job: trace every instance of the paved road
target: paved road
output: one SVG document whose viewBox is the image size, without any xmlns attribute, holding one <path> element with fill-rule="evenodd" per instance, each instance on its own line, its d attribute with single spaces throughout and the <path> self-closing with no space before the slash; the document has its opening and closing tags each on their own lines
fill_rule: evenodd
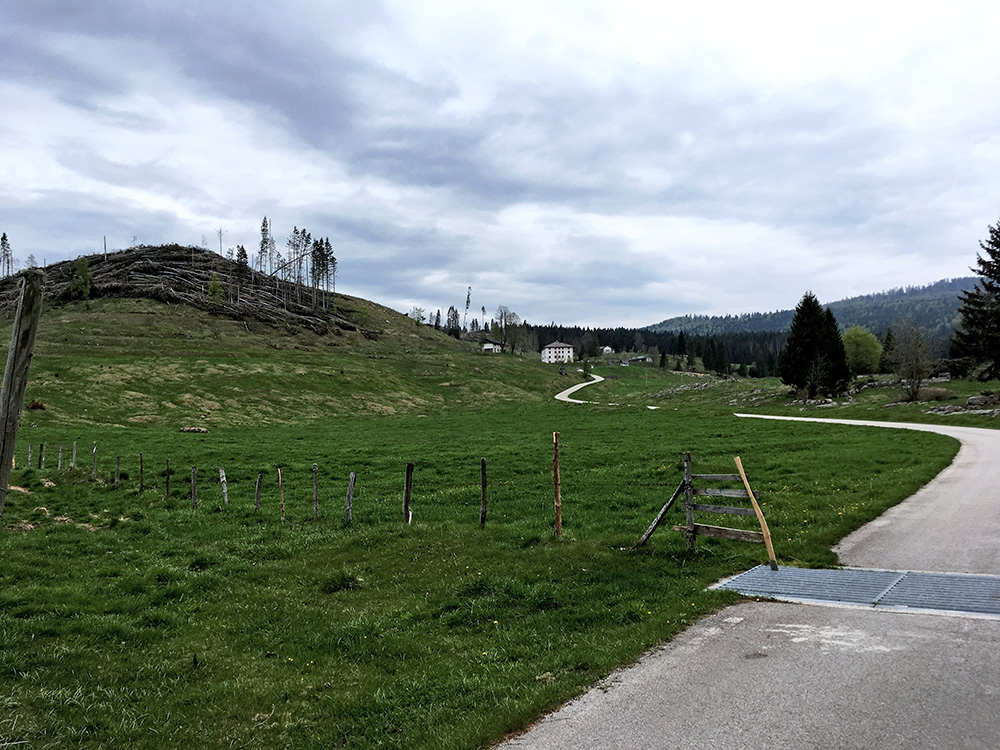
<svg viewBox="0 0 1000 750">
<path fill-rule="evenodd" d="M 588 386 L 595 384 L 604 380 L 604 378 L 595 374 L 591 374 L 591 380 L 580 384 L 575 385 L 557 394 L 554 398 L 568 403 L 585 404 L 594 402 L 580 400 L 572 398 L 572 395 L 578 391 Z"/>
<path fill-rule="evenodd" d="M 549 716 L 526 733 L 500 746 L 506 749 L 748 748 L 801 750 L 805 748 L 1000 748 L 1000 620 L 953 616 L 905 614 L 866 609 L 748 601 L 703 620 L 672 641 Z M 911 548 L 937 546 L 933 565 L 944 571 L 964 570 L 999 574 L 997 525 L 1000 514 L 1000 484 L 992 458 L 1000 462 L 1000 431 L 887 423 L 891 427 L 940 431 L 964 441 L 953 465 L 901 507 L 841 542 L 842 561 L 881 568 L 934 569 L 931 564 L 903 565 Z M 976 519 L 975 525 L 959 526 L 947 520 L 958 503 Z"/>
</svg>

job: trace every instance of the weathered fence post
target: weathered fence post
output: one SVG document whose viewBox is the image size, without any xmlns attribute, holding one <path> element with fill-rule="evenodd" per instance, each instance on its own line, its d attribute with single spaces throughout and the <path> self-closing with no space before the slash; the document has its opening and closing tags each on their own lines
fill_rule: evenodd
<svg viewBox="0 0 1000 750">
<path fill-rule="evenodd" d="M 120 456 L 116 456 L 116 466 L 114 486 L 116 490 L 119 488 L 120 480 Z"/>
<path fill-rule="evenodd" d="M 280 468 L 278 468 L 279 499 L 280 505 L 281 519 L 283 523 L 285 520 L 285 506 L 283 494 L 283 481 L 282 472 Z"/>
<path fill-rule="evenodd" d="M 554 487 L 555 530 L 555 537 L 561 536 L 562 526 L 561 495 L 560 462 L 559 432 L 553 432 L 554 448 L 553 469 Z"/>
<path fill-rule="evenodd" d="M 224 505 L 228 506 L 228 491 L 227 480 L 224 468 L 220 468 L 220 482 L 222 490 Z"/>
<path fill-rule="evenodd" d="M 486 462 L 485 458 L 481 458 L 481 498 L 480 521 L 480 525 L 481 529 L 485 528 L 486 517 L 487 513 L 487 490 L 486 467 Z"/>
<path fill-rule="evenodd" d="M 352 506 L 356 477 L 356 472 L 351 472 L 349 476 L 349 481 L 346 499 L 345 512 L 345 520 L 348 525 L 352 522 Z"/>
<path fill-rule="evenodd" d="M 694 519 L 694 504 L 693 473 L 690 452 L 685 452 L 683 456 L 684 464 L 684 506 L 686 513 L 686 528 L 687 548 L 688 552 L 694 552 L 696 548 L 696 535 Z"/>
<path fill-rule="evenodd" d="M 21 283 L 21 292 L 14 320 L 11 339 L 0 394 L 0 519 L 3 515 L 16 442 L 34 347 L 35 336 L 41 311 L 43 271 L 38 270 L 27 270 Z"/>
<path fill-rule="evenodd" d="M 60 443 L 59 448 L 58 455 L 57 470 L 61 471 L 63 464 L 63 445 Z"/>
<path fill-rule="evenodd" d="M 408 463 L 406 469 L 404 489 L 403 510 L 404 522 L 408 524 L 412 523 L 412 513 L 410 509 L 410 504 L 412 489 L 414 463 Z"/>
<path fill-rule="evenodd" d="M 96 481 L 97 475 L 97 443 L 95 440 L 93 447 L 93 458 L 92 479 Z"/>
<path fill-rule="evenodd" d="M 39 450 L 38 469 L 40 470 L 44 468 L 45 443 L 39 443 Z"/>
<path fill-rule="evenodd" d="M 32 446 L 29 442 L 27 456 L 27 460 L 26 464 L 29 469 L 32 467 Z"/>
<path fill-rule="evenodd" d="M 197 473 L 196 466 L 192 466 L 191 475 L 191 486 L 192 508 L 197 508 L 198 499 L 197 496 Z"/>
<path fill-rule="evenodd" d="M 256 484 L 255 497 L 255 510 L 260 511 L 261 498 L 262 480 L 263 473 L 258 473 Z"/>
<path fill-rule="evenodd" d="M 319 513 L 318 480 L 318 466 L 315 462 L 312 468 L 313 480 L 314 512 L 313 519 L 317 521 Z"/>
<path fill-rule="evenodd" d="M 72 454 L 71 469 L 75 470 L 76 466 L 77 448 L 77 443 L 75 440 L 73 444 Z"/>
</svg>

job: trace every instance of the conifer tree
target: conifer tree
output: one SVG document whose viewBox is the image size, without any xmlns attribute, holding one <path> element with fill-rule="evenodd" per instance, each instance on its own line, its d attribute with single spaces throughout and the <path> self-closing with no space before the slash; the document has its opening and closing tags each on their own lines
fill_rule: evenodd
<svg viewBox="0 0 1000 750">
<path fill-rule="evenodd" d="M 964 360 L 968 367 L 975 370 L 978 377 L 987 380 L 1000 377 L 1000 222 L 995 226 L 989 225 L 989 238 L 979 243 L 986 256 L 977 252 L 977 266 L 971 269 L 981 277 L 973 289 L 960 294 L 960 323 L 951 344 L 951 356 Z"/>
<path fill-rule="evenodd" d="M 0 237 L 0 272 L 4 275 L 11 275 L 13 271 L 13 261 L 10 243 L 5 232 Z"/>
<path fill-rule="evenodd" d="M 835 319 L 831 311 L 823 308 L 811 292 L 807 292 L 797 306 L 785 344 L 780 356 L 779 369 L 782 382 L 806 392 L 807 397 L 812 399 L 821 393 L 835 395 L 845 390 L 849 379 L 846 357 Z"/>
</svg>

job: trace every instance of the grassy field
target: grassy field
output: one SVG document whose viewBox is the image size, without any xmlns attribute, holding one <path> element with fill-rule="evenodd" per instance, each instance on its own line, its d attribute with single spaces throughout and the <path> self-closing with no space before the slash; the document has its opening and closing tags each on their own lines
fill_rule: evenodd
<svg viewBox="0 0 1000 750">
<path fill-rule="evenodd" d="M 697 472 L 731 472 L 739 454 L 764 505 L 782 564 L 830 565 L 834 541 L 914 491 L 951 460 L 957 445 L 941 436 L 735 419 L 732 408 L 785 409 L 777 382 L 731 383 L 632 367 L 582 393 L 620 406 L 560 405 L 550 396 L 582 378 L 513 357 L 485 357 L 377 308 L 385 327 L 377 340 L 328 341 L 300 333 L 262 336 L 237 324 L 134 302 L 115 301 L 52 311 L 43 325 L 29 393 L 47 408 L 26 413 L 0 544 L 0 741 L 33 747 L 484 748 L 736 596 L 705 589 L 711 582 L 764 561 L 761 546 L 702 539 L 695 554 L 667 527 L 682 520 L 680 510 L 639 550 L 633 545 L 681 478 L 681 453 L 691 451 Z M 552 535 L 552 432 L 561 432 L 564 536 Z M 416 463 L 412 525 L 401 522 L 405 463 Z M 480 458 L 487 459 L 489 505 L 486 529 L 479 529 Z M 358 474 L 352 525 L 343 521 L 347 476 Z M 67 465 L 73 441 L 78 443 L 78 469 L 55 469 L 59 444 Z M 312 464 L 319 466 L 320 518 L 313 521 Z M 190 507 L 190 467 L 198 466 L 199 508 Z M 277 470 L 282 469 L 287 520 L 280 521 Z M 257 473 L 264 475 L 261 511 L 253 509 Z M 230 504 L 223 506 L 218 468 L 226 469 Z M 98 443 L 98 477 L 91 477 L 92 443 Z M 115 457 L 122 460 L 121 485 L 113 488 Z M 139 491 L 139 452 L 145 461 L 145 489 Z M 40 444 L 46 444 L 46 468 L 36 468 Z M 188 425 L 208 427 L 208 434 L 180 433 Z M 166 460 L 174 471 L 166 495 Z M 35 468 L 25 468 L 30 444 Z"/>
</svg>

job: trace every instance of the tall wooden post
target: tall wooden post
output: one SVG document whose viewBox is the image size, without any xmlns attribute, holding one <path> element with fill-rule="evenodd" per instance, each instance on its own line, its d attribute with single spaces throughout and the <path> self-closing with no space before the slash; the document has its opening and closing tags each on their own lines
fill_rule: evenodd
<svg viewBox="0 0 1000 750">
<path fill-rule="evenodd" d="M 278 475 L 279 497 L 281 517 L 282 522 L 286 521 L 285 520 L 285 506 L 283 494 L 283 481 L 282 472 L 279 467 L 277 470 Z"/>
<path fill-rule="evenodd" d="M 97 477 L 97 442 L 95 441 L 93 445 L 93 455 L 92 478 L 95 481 Z"/>
<path fill-rule="evenodd" d="M 116 467 L 114 485 L 116 491 L 119 487 L 120 481 L 120 456 L 116 456 Z"/>
<path fill-rule="evenodd" d="M 487 513 L 487 489 L 486 466 L 486 458 L 481 458 L 481 497 L 480 520 L 480 525 L 481 529 L 485 528 L 486 517 Z"/>
<path fill-rule="evenodd" d="M 685 452 L 684 457 L 684 506 L 686 513 L 686 527 L 687 549 L 690 552 L 694 552 L 696 547 L 696 537 L 694 519 L 693 473 L 690 452 Z"/>
<path fill-rule="evenodd" d="M 412 513 L 410 509 L 410 504 L 412 489 L 413 479 L 414 463 L 408 463 L 406 469 L 404 489 L 403 510 L 404 522 L 408 524 L 412 522 Z"/>
<path fill-rule="evenodd" d="M 63 446 L 61 443 L 59 446 L 57 466 L 57 470 L 61 471 L 63 463 Z"/>
<path fill-rule="evenodd" d="M 38 469 L 40 470 L 44 469 L 45 444 L 44 442 L 39 444 L 39 450 Z"/>
<path fill-rule="evenodd" d="M 554 448 L 553 469 L 554 487 L 555 528 L 555 537 L 561 536 L 562 526 L 561 497 L 560 460 L 559 432 L 553 432 Z"/>
<path fill-rule="evenodd" d="M 9 480 L 33 352 L 36 332 L 41 311 L 43 271 L 38 270 L 25 271 L 21 286 L 21 294 L 15 316 L 8 355 L 0 393 L 0 518 L 2 518 L 5 502 L 9 487 Z"/>
<path fill-rule="evenodd" d="M 197 508 L 198 501 L 197 492 L 197 471 L 196 466 L 192 466 L 191 475 L 191 486 L 192 508 Z"/>
<path fill-rule="evenodd" d="M 318 485 L 318 465 L 314 462 L 312 469 L 313 478 L 314 512 L 314 520 L 318 520 L 319 510 Z"/>
<path fill-rule="evenodd" d="M 72 452 L 71 469 L 76 469 L 77 444 L 74 440 Z"/>
<path fill-rule="evenodd" d="M 345 508 L 345 522 L 349 525 L 352 521 L 352 505 L 356 479 L 356 472 L 351 472 L 349 476 L 349 480 Z"/>
<path fill-rule="evenodd" d="M 259 511 L 260 509 L 261 498 L 262 480 L 262 473 L 258 473 L 256 484 L 255 495 L 255 510 Z"/>
<path fill-rule="evenodd" d="M 224 505 L 228 507 L 228 489 L 227 480 L 224 468 L 220 468 L 220 482 L 222 490 Z"/>
</svg>

